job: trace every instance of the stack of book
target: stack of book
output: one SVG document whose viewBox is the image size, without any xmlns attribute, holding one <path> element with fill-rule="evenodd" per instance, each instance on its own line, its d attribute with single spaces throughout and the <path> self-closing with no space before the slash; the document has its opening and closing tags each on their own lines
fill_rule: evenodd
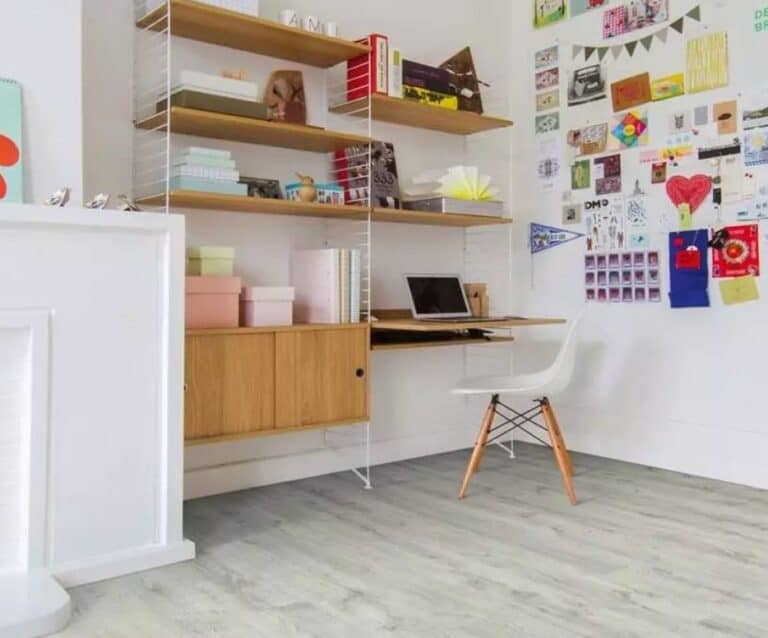
<svg viewBox="0 0 768 638">
<path fill-rule="evenodd" d="M 437 106 L 451 110 L 458 110 L 458 98 L 452 85 L 450 75 L 447 70 L 422 64 L 408 60 L 402 60 L 402 75 L 403 97 L 407 99 L 415 100 L 428 105 Z"/>
<path fill-rule="evenodd" d="M 269 108 L 259 99 L 259 86 L 253 82 L 194 71 L 182 70 L 177 75 L 170 93 L 170 106 L 174 106 L 265 120 L 269 119 Z M 156 105 L 158 113 L 167 109 L 168 102 L 164 93 Z"/>
<path fill-rule="evenodd" d="M 174 161 L 171 174 L 170 190 L 186 190 L 247 196 L 248 192 L 248 185 L 238 183 L 240 176 L 230 152 L 221 150 L 201 147 L 187 147 Z"/>
<path fill-rule="evenodd" d="M 361 252 L 356 249 L 318 249 L 297 251 L 293 254 L 291 275 L 292 285 L 295 289 L 294 319 L 298 323 L 358 323 L 361 317 Z"/>
</svg>

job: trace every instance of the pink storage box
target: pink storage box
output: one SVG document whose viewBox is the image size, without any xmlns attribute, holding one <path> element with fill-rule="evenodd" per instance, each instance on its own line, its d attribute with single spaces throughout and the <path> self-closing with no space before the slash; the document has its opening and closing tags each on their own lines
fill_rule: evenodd
<svg viewBox="0 0 768 638">
<path fill-rule="evenodd" d="M 293 304 L 295 297 L 295 290 L 291 287 L 247 287 L 242 289 L 241 304 L 241 321 L 243 326 L 252 327 L 284 326 L 293 325 Z"/>
<path fill-rule="evenodd" d="M 186 277 L 186 329 L 201 329 L 234 328 L 239 326 L 239 311 L 238 304 L 242 281 L 240 277 L 206 276 Z"/>
</svg>

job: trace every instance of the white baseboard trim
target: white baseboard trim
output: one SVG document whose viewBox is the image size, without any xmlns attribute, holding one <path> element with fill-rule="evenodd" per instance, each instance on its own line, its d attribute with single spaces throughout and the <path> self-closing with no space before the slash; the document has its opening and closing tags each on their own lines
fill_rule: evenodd
<svg viewBox="0 0 768 638">
<path fill-rule="evenodd" d="M 195 558 L 195 544 L 185 540 L 174 544 L 159 546 L 149 546 L 88 559 L 87 561 L 68 563 L 57 566 L 53 571 L 56 578 L 65 588 L 72 588 L 121 576 L 193 559 Z"/>
<path fill-rule="evenodd" d="M 348 470 L 356 460 L 363 461 L 359 446 L 336 450 L 322 449 L 295 455 L 266 458 L 185 471 L 185 500 L 193 499 L 319 476 Z M 464 449 L 471 446 L 475 433 L 471 428 L 463 431 L 449 429 L 417 436 L 372 443 L 371 447 L 372 465 L 378 465 Z M 374 471 L 372 481 L 375 489 L 376 483 Z"/>
<path fill-rule="evenodd" d="M 66 627 L 71 615 L 71 602 L 69 596 L 46 570 L 33 570 L 28 572 L 0 573 L 0 638 L 36 638 L 57 632 Z"/>
</svg>

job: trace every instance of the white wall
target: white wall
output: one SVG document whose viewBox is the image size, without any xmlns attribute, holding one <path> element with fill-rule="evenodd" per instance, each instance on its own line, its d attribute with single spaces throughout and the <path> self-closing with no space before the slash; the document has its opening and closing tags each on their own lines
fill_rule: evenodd
<svg viewBox="0 0 768 638">
<path fill-rule="evenodd" d="M 650 165 L 639 165 L 637 150 L 622 153 L 625 194 L 631 194 L 636 178 L 650 195 L 655 247 L 664 252 L 664 303 L 656 305 L 590 305 L 583 332 L 584 340 L 574 385 L 559 403 L 565 435 L 572 449 L 721 479 L 768 487 L 768 434 L 766 430 L 763 372 L 768 355 L 765 301 L 729 308 L 723 307 L 715 284 L 710 287 L 712 309 L 670 310 L 668 302 L 667 229 L 658 223 L 663 212 L 677 219 L 662 186 L 650 185 Z M 560 226 L 562 190 L 542 195 L 533 184 L 535 145 L 534 126 L 533 51 L 561 41 L 561 75 L 578 66 L 571 62 L 571 43 L 602 43 L 599 11 L 536 32 L 531 27 L 528 12 L 519 19 L 515 40 L 526 44 L 513 54 L 511 65 L 520 87 L 513 110 L 520 124 L 516 131 L 513 180 L 519 199 L 516 248 L 517 292 L 526 312 L 547 315 L 574 315 L 584 301 L 583 269 L 584 243 L 578 242 L 530 258 L 525 250 L 528 220 Z M 768 85 L 768 71 L 754 55 L 766 49 L 766 36 L 752 31 L 752 16 L 763 0 L 733 2 L 671 0 L 671 14 L 677 18 L 696 4 L 702 4 L 702 26 L 687 21 L 684 37 L 670 31 L 668 45 L 656 42 L 650 54 L 640 46 L 631 60 L 625 53 L 618 62 L 608 55 L 609 83 L 648 70 L 654 78 L 685 71 L 685 40 L 690 36 L 727 28 L 729 32 L 731 84 L 727 88 L 648 105 L 651 135 L 650 148 L 658 146 L 667 134 L 669 112 L 736 98 L 751 89 Z M 567 129 L 608 120 L 612 110 L 610 99 L 581 107 L 561 108 L 563 139 Z M 519 367 L 531 367 L 547 347 L 527 333 L 517 347 Z M 709 164 L 692 160 L 670 168 L 670 174 L 712 173 Z M 696 216 L 697 225 L 705 227 L 715 222 L 714 208 L 708 204 Z M 722 219 L 731 221 L 739 205 L 725 207 Z M 567 165 L 562 188 L 569 188 L 570 173 Z M 582 201 L 588 191 L 575 191 L 574 201 Z M 763 295 L 768 294 L 765 283 L 760 284 Z"/>
<path fill-rule="evenodd" d="M 60 187 L 67 186 L 72 189 L 72 202 L 81 202 L 83 185 L 82 122 L 82 93 L 81 0 L 29 0 L 24 2 L 3 2 L 3 34 L 0 40 L 0 77 L 15 79 L 23 85 L 24 114 L 23 130 L 25 185 L 25 201 L 39 203 Z"/>
</svg>

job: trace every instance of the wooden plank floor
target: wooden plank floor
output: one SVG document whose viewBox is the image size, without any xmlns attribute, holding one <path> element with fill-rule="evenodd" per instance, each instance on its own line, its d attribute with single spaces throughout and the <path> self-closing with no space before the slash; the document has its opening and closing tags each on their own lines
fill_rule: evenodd
<svg viewBox="0 0 768 638">
<path fill-rule="evenodd" d="M 763 637 L 768 635 L 768 492 L 582 455 L 574 455 L 579 507 L 569 507 L 548 450 L 518 443 L 516 460 L 509 460 L 499 449 L 490 449 L 465 502 L 456 501 L 456 492 L 469 452 L 454 453 L 375 468 L 375 490 L 365 493 L 351 475 L 342 474 L 195 501 L 186 506 L 186 535 L 197 543 L 199 560 L 72 590 L 75 612 L 71 626 L 58 636 L 72 638 L 199 637 L 331 638 L 395 636 L 411 638 L 604 637 Z"/>
</svg>

